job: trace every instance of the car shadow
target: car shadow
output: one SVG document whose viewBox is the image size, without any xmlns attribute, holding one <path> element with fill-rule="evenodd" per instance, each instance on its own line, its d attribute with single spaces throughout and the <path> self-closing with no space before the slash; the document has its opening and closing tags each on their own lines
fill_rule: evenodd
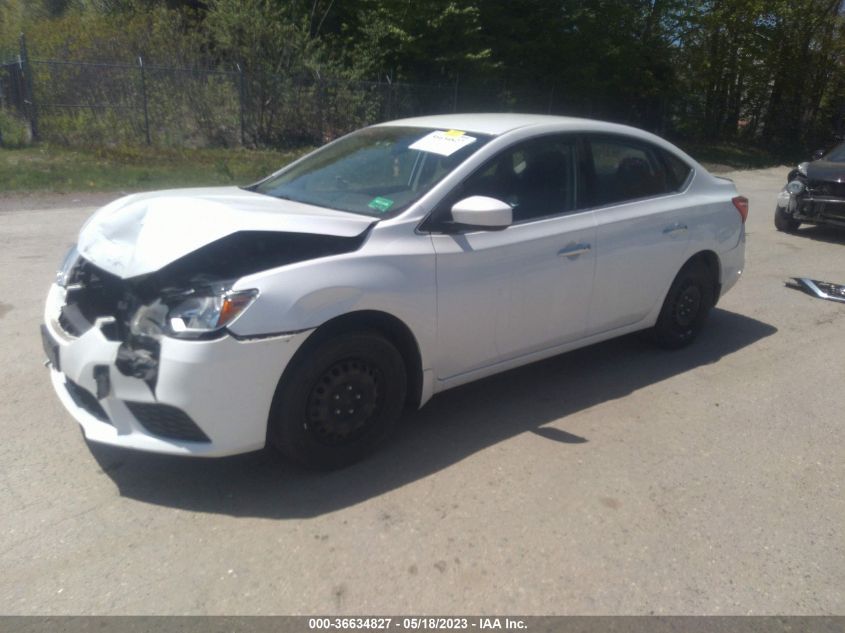
<svg viewBox="0 0 845 633">
<path fill-rule="evenodd" d="M 212 460 L 173 457 L 133 452 L 92 444 L 88 444 L 102 471 L 114 481 L 121 495 L 144 502 L 193 511 L 278 519 L 313 517 L 348 507 L 432 474 L 489 447 L 526 431 L 560 444 L 561 459 L 573 458 L 588 439 L 560 429 L 567 416 L 713 362 L 751 345 L 777 331 L 772 325 L 717 308 L 699 340 L 692 347 L 673 352 L 656 349 L 633 335 L 584 348 L 442 393 L 420 410 L 406 413 L 393 439 L 370 459 L 340 471 L 324 473 L 306 472 L 284 462 L 270 449 L 249 454 Z M 553 428 L 544 425 L 562 419 Z"/>
<path fill-rule="evenodd" d="M 845 228 L 823 225 L 812 225 L 800 228 L 793 235 L 822 242 L 836 244 L 845 244 Z"/>
</svg>

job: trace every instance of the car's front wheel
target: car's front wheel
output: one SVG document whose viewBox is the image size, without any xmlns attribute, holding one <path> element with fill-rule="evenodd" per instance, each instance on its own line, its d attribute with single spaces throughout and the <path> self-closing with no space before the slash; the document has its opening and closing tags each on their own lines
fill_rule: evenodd
<svg viewBox="0 0 845 633">
<path fill-rule="evenodd" d="M 308 346 L 286 371 L 276 390 L 268 424 L 268 441 L 288 458 L 308 468 L 327 470 L 341 468 L 361 459 L 371 452 L 387 437 L 403 409 L 407 386 L 405 366 L 402 356 L 391 342 L 376 332 L 353 332 L 338 335 Z"/>
<path fill-rule="evenodd" d="M 655 326 L 650 331 L 651 339 L 659 346 L 671 349 L 681 348 L 693 342 L 700 332 L 711 309 L 715 303 L 716 290 L 712 274 L 707 265 L 699 260 L 693 260 L 684 266 L 674 280 L 668 292 Z"/>
<path fill-rule="evenodd" d="M 791 215 L 785 212 L 782 207 L 777 206 L 775 210 L 774 221 L 775 226 L 778 231 L 787 232 L 789 233 L 797 231 L 801 224 L 799 220 L 794 219 Z"/>
</svg>

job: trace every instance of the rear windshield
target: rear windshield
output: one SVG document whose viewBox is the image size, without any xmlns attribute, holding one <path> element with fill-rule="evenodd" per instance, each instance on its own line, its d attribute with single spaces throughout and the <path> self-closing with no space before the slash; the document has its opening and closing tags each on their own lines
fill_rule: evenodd
<svg viewBox="0 0 845 633">
<path fill-rule="evenodd" d="M 490 136 L 456 130 L 386 126 L 360 130 L 318 150 L 299 162 L 250 188 L 257 193 L 323 207 L 376 217 L 395 215 L 408 207 L 476 151 L 490 140 Z"/>
</svg>

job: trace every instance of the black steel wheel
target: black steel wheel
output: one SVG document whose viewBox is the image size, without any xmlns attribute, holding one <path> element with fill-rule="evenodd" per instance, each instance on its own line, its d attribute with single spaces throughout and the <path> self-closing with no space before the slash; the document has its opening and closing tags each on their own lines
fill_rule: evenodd
<svg viewBox="0 0 845 633">
<path fill-rule="evenodd" d="M 775 210 L 774 221 L 775 226 L 778 231 L 790 233 L 797 231 L 801 224 L 799 220 L 794 219 L 791 215 L 785 212 L 782 207 L 777 206 Z"/>
<path fill-rule="evenodd" d="M 650 332 L 651 338 L 655 343 L 664 348 L 675 349 L 683 347 L 693 342 L 702 329 L 709 311 L 715 303 L 715 285 L 712 274 L 707 265 L 695 259 L 684 266 L 674 280 L 665 299 L 656 324 Z"/>
<path fill-rule="evenodd" d="M 395 346 L 380 334 L 372 332 L 358 332 L 340 335 L 306 346 L 286 370 L 276 390 L 268 424 L 268 441 L 289 458 L 309 468 L 328 470 L 344 467 L 361 459 L 374 450 L 391 431 L 403 408 L 407 386 L 404 361 Z"/>
<path fill-rule="evenodd" d="M 313 386 L 308 397 L 307 411 L 304 424 L 316 441 L 327 446 L 338 446 L 355 441 L 366 434 L 369 428 L 378 417 L 384 401 L 384 394 L 381 388 L 385 379 L 379 366 L 358 358 L 352 357 L 340 361 L 329 367 Z"/>
</svg>

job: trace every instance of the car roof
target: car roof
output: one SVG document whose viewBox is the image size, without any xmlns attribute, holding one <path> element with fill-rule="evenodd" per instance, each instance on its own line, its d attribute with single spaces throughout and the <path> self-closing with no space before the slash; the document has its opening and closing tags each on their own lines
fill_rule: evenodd
<svg viewBox="0 0 845 633">
<path fill-rule="evenodd" d="M 373 127 L 391 126 L 418 127 L 432 129 L 460 130 L 466 132 L 498 136 L 520 129 L 541 128 L 545 131 L 609 133 L 633 137 L 659 146 L 681 158 L 698 169 L 702 169 L 699 163 L 685 152 L 666 140 L 650 132 L 631 126 L 593 119 L 550 115 L 511 113 L 455 113 L 402 119 L 381 123 Z"/>
<path fill-rule="evenodd" d="M 452 129 L 496 136 L 524 127 L 547 125 L 559 125 L 561 129 L 604 129 L 618 131 L 642 132 L 630 127 L 588 119 L 560 116 L 512 113 L 458 113 L 454 114 L 436 115 L 402 119 L 379 124 L 379 126 L 399 126 L 446 129 Z"/>
</svg>

